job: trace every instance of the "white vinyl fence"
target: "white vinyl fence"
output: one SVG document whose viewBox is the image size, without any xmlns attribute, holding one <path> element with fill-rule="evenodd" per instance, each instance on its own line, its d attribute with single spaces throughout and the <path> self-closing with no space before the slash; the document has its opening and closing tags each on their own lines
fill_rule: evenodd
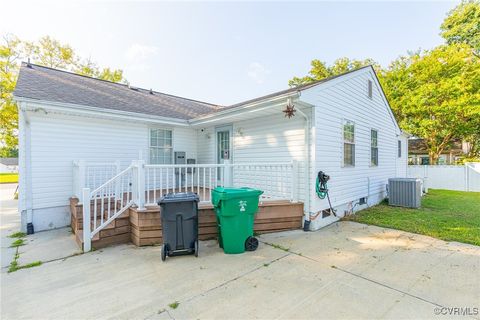
<svg viewBox="0 0 480 320">
<path fill-rule="evenodd" d="M 409 165 L 407 171 L 407 177 L 418 178 L 423 179 L 427 188 L 438 189 L 442 189 L 464 191 L 473 191 L 480 192 L 480 163 L 467 163 L 464 165 Z"/>
</svg>

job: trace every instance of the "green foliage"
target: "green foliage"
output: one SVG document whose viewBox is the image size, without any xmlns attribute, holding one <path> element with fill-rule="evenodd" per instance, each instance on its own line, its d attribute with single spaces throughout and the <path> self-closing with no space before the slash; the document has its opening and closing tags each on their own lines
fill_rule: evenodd
<svg viewBox="0 0 480 320">
<path fill-rule="evenodd" d="M 180 303 L 177 301 L 174 302 L 169 304 L 169 307 L 172 309 L 176 309 L 178 307 Z"/>
<path fill-rule="evenodd" d="M 10 238 L 22 238 L 26 237 L 26 233 L 22 232 L 16 232 L 8 236 Z"/>
<path fill-rule="evenodd" d="M 34 261 L 34 262 L 24 265 L 23 265 L 18 268 L 23 269 L 30 268 L 40 266 L 42 265 L 42 261 Z"/>
<path fill-rule="evenodd" d="M 447 148 L 454 138 L 464 138 L 470 135 L 478 134 L 478 124 L 480 120 L 480 59 L 473 54 L 473 50 L 467 45 L 463 44 L 441 45 L 434 49 L 401 57 L 395 61 L 380 76 L 386 94 L 393 110 L 401 127 L 408 132 L 424 139 L 429 152 L 430 163 L 437 163 L 439 155 Z"/>
<path fill-rule="evenodd" d="M 17 259 L 14 259 L 10 264 L 9 266 L 8 273 L 14 272 L 18 270 L 19 270 L 19 268 L 18 264 Z"/>
<path fill-rule="evenodd" d="M 306 84 L 350 71 L 366 66 L 371 65 L 376 69 L 380 70 L 381 67 L 374 61 L 371 59 L 360 60 L 350 59 L 346 57 L 336 59 L 331 66 L 327 66 L 325 62 L 315 59 L 311 63 L 311 69 L 308 75 L 303 77 L 295 77 L 289 80 L 289 86 L 294 87 L 301 85 Z"/>
<path fill-rule="evenodd" d="M 12 248 L 22 246 L 26 244 L 25 240 L 21 238 L 20 238 L 16 240 L 9 246 Z"/>
<path fill-rule="evenodd" d="M 12 94 L 15 87 L 21 60 L 29 59 L 32 63 L 49 67 L 61 69 L 100 79 L 116 82 L 125 81 L 122 70 L 106 68 L 99 68 L 96 64 L 89 60 L 82 60 L 69 45 L 60 42 L 48 36 L 43 37 L 36 42 L 31 42 L 23 41 L 15 36 L 9 35 L 3 36 L 3 42 L 0 46 L 0 144 L 4 145 L 1 151 L 3 155 L 14 156 L 19 153 L 17 149 L 18 141 L 17 135 L 18 121 L 18 114 L 16 104 L 14 103 Z"/>
<path fill-rule="evenodd" d="M 3 158 L 17 158 L 18 156 L 18 149 L 15 147 L 0 147 L 0 157 Z"/>
<path fill-rule="evenodd" d="M 450 12 L 444 21 L 441 26 L 441 34 L 446 40 L 448 44 L 463 43 L 472 47 L 478 56 L 480 53 L 480 1 L 476 0 L 472 0 L 468 1 L 464 1 Z"/>
<path fill-rule="evenodd" d="M 345 219 L 378 226 L 397 229 L 438 238 L 447 241 L 457 241 L 476 245 L 480 245 L 480 196 L 480 192 L 467 192 L 443 190 L 436 190 L 430 189 L 429 194 L 422 198 L 422 207 L 418 209 L 412 209 L 388 206 L 387 204 L 381 204 L 358 212 Z"/>
</svg>

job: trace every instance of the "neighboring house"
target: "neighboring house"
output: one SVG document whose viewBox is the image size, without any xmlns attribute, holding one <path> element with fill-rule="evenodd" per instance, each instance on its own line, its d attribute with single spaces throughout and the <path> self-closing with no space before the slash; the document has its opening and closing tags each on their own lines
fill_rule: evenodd
<svg viewBox="0 0 480 320">
<path fill-rule="evenodd" d="M 429 165 L 430 163 L 428 152 L 427 148 L 424 142 L 424 139 L 413 137 L 408 140 L 408 149 L 409 153 L 408 158 L 408 163 L 412 165 Z M 459 160 L 469 153 L 469 144 L 460 140 L 454 140 L 450 147 L 446 148 L 439 157 L 438 162 L 439 165 L 453 165 Z"/>
<path fill-rule="evenodd" d="M 119 192 L 114 188 L 127 188 L 120 196 L 126 195 L 126 206 L 134 203 L 140 207 L 154 205 L 160 195 L 170 188 L 177 190 L 186 187 L 199 193 L 203 202 L 208 202 L 210 189 L 217 185 L 257 187 L 265 191 L 262 201 L 277 200 L 299 201 L 304 204 L 305 220 L 311 220 L 312 230 L 335 222 L 339 218 L 321 211 L 330 208 L 327 199 L 318 198 L 315 191 L 317 173 L 324 170 L 329 176 L 330 199 L 339 216 L 379 203 L 385 196 L 388 177 L 406 177 L 407 155 L 407 137 L 400 130 L 372 67 L 366 67 L 310 84 L 290 89 L 229 106 L 221 106 L 91 78 L 49 68 L 23 63 L 21 68 L 14 95 L 19 107 L 20 181 L 20 209 L 23 227 L 32 222 L 36 230 L 61 227 L 70 224 L 69 198 L 75 196 L 84 202 L 83 193 L 93 202 L 95 198 Z M 131 172 L 133 181 L 125 184 L 123 178 Z M 99 188 L 93 193 L 82 191 L 83 187 Z M 108 182 L 118 172 L 118 177 Z M 189 163 L 183 166 L 174 164 Z"/>
<path fill-rule="evenodd" d="M 17 173 L 18 171 L 18 158 L 0 158 L 0 173 Z"/>
</svg>

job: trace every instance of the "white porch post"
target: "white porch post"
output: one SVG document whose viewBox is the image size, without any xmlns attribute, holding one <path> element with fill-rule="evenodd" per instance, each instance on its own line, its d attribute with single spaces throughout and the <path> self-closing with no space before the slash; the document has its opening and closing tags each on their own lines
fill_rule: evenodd
<svg viewBox="0 0 480 320">
<path fill-rule="evenodd" d="M 145 209 L 145 167 L 144 169 L 145 162 L 142 160 L 133 160 L 132 163 L 133 168 L 132 175 L 132 199 L 139 209 Z"/>
<path fill-rule="evenodd" d="M 83 209 L 83 251 L 88 253 L 91 249 L 91 232 L 90 227 L 91 229 L 90 223 L 91 225 L 90 204 L 90 189 L 88 188 L 84 188 L 82 189 Z"/>
<path fill-rule="evenodd" d="M 297 160 L 293 160 L 292 163 L 292 168 L 291 187 L 291 202 L 295 203 L 298 202 L 298 191 L 299 165 Z"/>
<path fill-rule="evenodd" d="M 224 187 L 232 187 L 233 185 L 232 173 L 233 167 L 231 164 L 230 160 L 224 160 L 224 185 L 225 183 Z"/>
<path fill-rule="evenodd" d="M 122 195 L 119 193 L 121 192 L 120 189 L 121 189 L 120 185 L 121 179 L 117 179 L 117 180 L 115 184 L 115 198 L 116 200 L 120 200 Z M 120 162 L 118 159 L 116 162 L 115 160 L 115 164 L 116 170 L 115 175 L 118 175 L 120 172 Z"/>
<path fill-rule="evenodd" d="M 87 187 L 86 182 L 86 164 L 85 160 L 79 160 L 78 163 L 78 181 L 77 179 L 78 186 L 76 187 L 79 193 L 75 196 L 79 197 L 79 202 L 82 203 L 84 202 L 82 190 L 83 190 L 83 188 Z"/>
</svg>

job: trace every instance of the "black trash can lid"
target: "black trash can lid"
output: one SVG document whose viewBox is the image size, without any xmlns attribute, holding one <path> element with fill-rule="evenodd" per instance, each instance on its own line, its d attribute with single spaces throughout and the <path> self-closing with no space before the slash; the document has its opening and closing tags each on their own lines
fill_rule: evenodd
<svg viewBox="0 0 480 320">
<path fill-rule="evenodd" d="M 179 202 L 192 201 L 199 202 L 199 198 L 197 194 L 193 192 L 182 192 L 178 193 L 169 193 L 162 197 L 158 202 L 159 205 L 166 203 Z"/>
</svg>

